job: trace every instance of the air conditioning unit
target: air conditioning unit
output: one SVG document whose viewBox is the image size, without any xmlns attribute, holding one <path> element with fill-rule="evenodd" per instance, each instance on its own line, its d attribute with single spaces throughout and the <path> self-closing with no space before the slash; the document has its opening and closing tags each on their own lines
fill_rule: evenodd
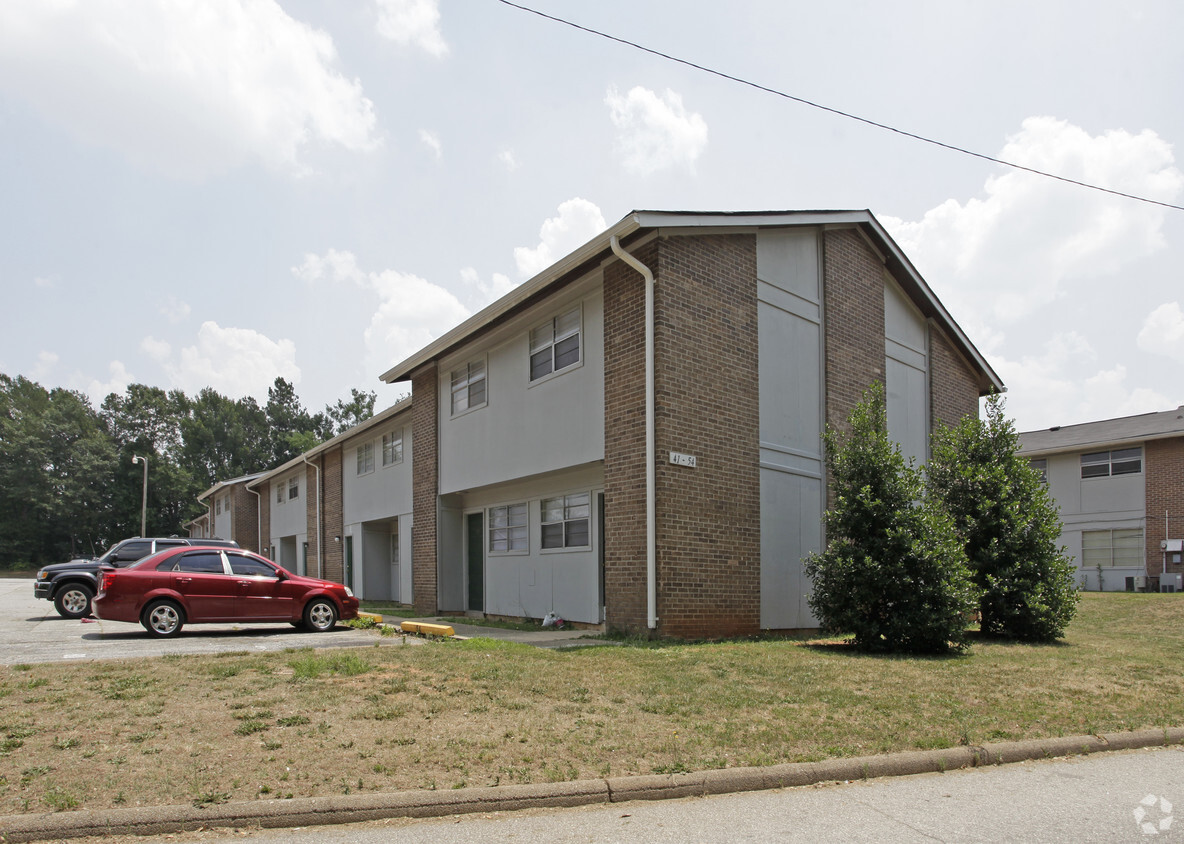
<svg viewBox="0 0 1184 844">
<path fill-rule="evenodd" d="M 1146 589 L 1147 585 L 1147 576 L 1134 576 L 1134 586 L 1136 591 L 1142 591 Z"/>
<path fill-rule="evenodd" d="M 1168 552 L 1180 552 L 1184 551 L 1184 539 L 1168 539 L 1160 542 L 1161 551 Z"/>
<path fill-rule="evenodd" d="M 1184 574 L 1178 573 L 1165 573 L 1160 575 L 1159 581 L 1161 592 L 1180 592 L 1184 591 Z"/>
</svg>

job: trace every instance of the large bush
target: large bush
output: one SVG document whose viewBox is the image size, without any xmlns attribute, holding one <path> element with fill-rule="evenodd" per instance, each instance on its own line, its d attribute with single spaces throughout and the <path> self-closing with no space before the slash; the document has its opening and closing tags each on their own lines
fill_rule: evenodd
<svg viewBox="0 0 1184 844">
<path fill-rule="evenodd" d="M 844 437 L 829 429 L 825 435 L 834 496 L 825 518 L 828 544 L 823 552 L 806 559 L 806 571 L 814 583 L 808 603 L 825 631 L 852 634 L 855 646 L 868 651 L 939 653 L 966 648 L 967 617 L 975 609 L 977 597 L 960 540 L 948 515 L 925 500 L 921 474 L 906 463 L 899 449 L 888 440 L 883 387 L 877 384 L 868 390 L 849 418 L 850 431 Z"/>
<path fill-rule="evenodd" d="M 955 427 L 942 430 L 935 434 L 928 474 L 930 492 L 954 518 L 980 593 L 981 626 L 984 633 L 1027 641 L 1050 641 L 1061 637 L 1075 612 L 1078 597 L 1073 578 L 1074 567 L 1059 545 L 1060 519 L 1045 484 L 1027 460 L 1018 455 L 1018 436 L 1011 422 L 1004 417 L 1002 399 L 997 393 L 986 401 L 986 420 L 967 417 Z"/>
</svg>

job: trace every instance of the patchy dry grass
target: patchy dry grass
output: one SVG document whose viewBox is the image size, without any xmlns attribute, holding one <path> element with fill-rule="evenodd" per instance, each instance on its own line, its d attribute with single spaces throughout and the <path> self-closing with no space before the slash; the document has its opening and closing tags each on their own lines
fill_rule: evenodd
<svg viewBox="0 0 1184 844">
<path fill-rule="evenodd" d="M 407 647 L 377 635 L 375 648 L 259 654 L 248 653 L 64 665 L 13 666 L 0 671 L 0 813 L 176 803 L 207 803 L 401 789 L 441 789 L 764 764 L 1012 739 L 1184 724 L 1184 681 L 1175 660 L 1184 649 L 1184 596 L 1086 594 L 1065 643 L 1040 647 L 977 640 L 968 656 L 934 659 L 866 656 L 828 640 L 735 642 L 642 648 L 602 647 L 556 652 L 482 639 Z"/>
</svg>

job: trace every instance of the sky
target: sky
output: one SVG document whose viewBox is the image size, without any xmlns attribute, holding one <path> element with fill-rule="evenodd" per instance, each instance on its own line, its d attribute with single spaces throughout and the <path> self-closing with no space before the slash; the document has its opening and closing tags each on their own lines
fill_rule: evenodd
<svg viewBox="0 0 1184 844">
<path fill-rule="evenodd" d="M 1184 212 L 1091 191 L 936 147 L 696 70 L 489 0 L 3 0 L 0 17 L 0 372 L 84 392 L 94 404 L 134 383 L 265 399 L 275 377 L 287 378 L 312 411 L 363 388 L 388 407 L 409 388 L 379 382 L 381 373 L 635 209 L 700 210 L 871 209 L 1008 386 L 1007 411 L 1020 431 L 1184 406 Z M 982 154 L 1172 204 L 1184 205 L 1184 173 L 1175 149 L 1184 141 L 1184 5 L 1172 0 L 952 3 L 941 0 L 828 4 L 790 0 L 599 0 L 595 3 L 525 0 L 526 5 L 767 87 Z"/>
</svg>

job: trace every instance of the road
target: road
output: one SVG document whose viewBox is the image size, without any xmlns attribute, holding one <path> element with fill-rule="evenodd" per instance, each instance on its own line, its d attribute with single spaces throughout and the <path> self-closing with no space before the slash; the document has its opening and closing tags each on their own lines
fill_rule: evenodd
<svg viewBox="0 0 1184 844">
<path fill-rule="evenodd" d="M 374 631 L 360 631 L 339 625 L 334 630 L 320 634 L 306 633 L 287 625 L 194 625 L 186 627 L 176 638 L 166 640 L 150 638 L 140 625 L 95 619 L 69 620 L 61 618 L 50 601 L 34 598 L 32 579 L 2 578 L 0 585 L 0 665 L 161 656 L 169 654 L 203 654 L 243 650 L 263 652 L 295 647 L 338 647 L 372 645 L 379 639 Z M 408 644 L 421 641 L 409 638 Z"/>
<path fill-rule="evenodd" d="M 632 842 L 691 844 L 695 842 L 1071 842 L 1184 842 L 1184 748 L 1109 753 L 924 775 L 701 798 L 413 821 L 399 820 L 332 827 L 253 831 L 212 831 L 133 840 L 144 842 L 251 842 L 255 844 L 420 844 L 435 841 L 463 844 L 491 842 Z M 1181 822 L 1174 825 L 1177 803 Z"/>
</svg>

